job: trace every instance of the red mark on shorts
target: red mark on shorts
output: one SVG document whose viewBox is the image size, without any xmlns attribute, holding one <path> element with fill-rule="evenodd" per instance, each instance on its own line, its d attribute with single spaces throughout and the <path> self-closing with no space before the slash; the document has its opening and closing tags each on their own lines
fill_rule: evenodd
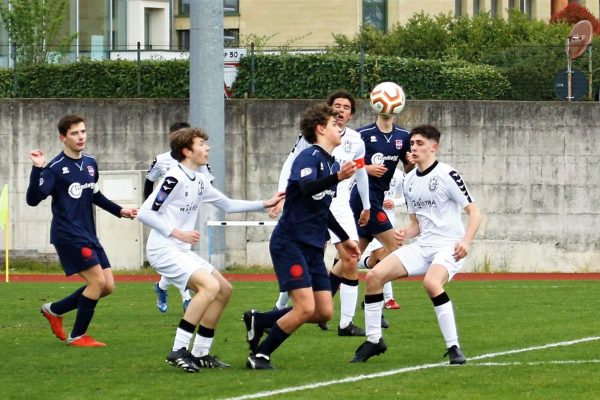
<svg viewBox="0 0 600 400">
<path fill-rule="evenodd" d="M 385 212 L 381 211 L 377 213 L 376 218 L 378 222 L 383 223 L 387 221 L 388 220 L 387 215 Z"/>
<path fill-rule="evenodd" d="M 91 257 L 92 255 L 93 254 L 91 249 L 87 247 L 82 247 L 81 250 L 81 255 L 86 259 Z"/>
<path fill-rule="evenodd" d="M 303 267 L 299 264 L 295 264 L 290 267 L 290 273 L 293 278 L 298 278 L 302 276 L 303 274 Z"/>
</svg>

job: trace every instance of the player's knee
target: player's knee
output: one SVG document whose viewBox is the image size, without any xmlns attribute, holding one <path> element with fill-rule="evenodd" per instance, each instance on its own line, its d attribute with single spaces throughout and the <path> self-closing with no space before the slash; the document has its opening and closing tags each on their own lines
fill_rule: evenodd
<svg viewBox="0 0 600 400">
<path fill-rule="evenodd" d="M 220 283 L 220 288 L 219 292 L 221 296 L 228 300 L 231 297 L 233 289 L 232 285 L 227 281 L 225 281 Z"/>
<path fill-rule="evenodd" d="M 425 277 L 423 281 L 423 286 L 426 292 L 428 293 L 430 297 L 440 293 L 440 289 L 442 289 L 442 285 L 438 282 L 434 280 L 427 277 Z"/>
<path fill-rule="evenodd" d="M 106 282 L 103 288 L 101 297 L 105 297 L 109 295 L 114 292 L 115 287 L 114 283 L 112 283 Z"/>
<path fill-rule="evenodd" d="M 367 273 L 365 280 L 366 286 L 369 289 L 375 289 L 379 288 L 384 285 L 383 284 L 382 278 L 379 274 L 377 270 L 370 269 Z"/>
</svg>

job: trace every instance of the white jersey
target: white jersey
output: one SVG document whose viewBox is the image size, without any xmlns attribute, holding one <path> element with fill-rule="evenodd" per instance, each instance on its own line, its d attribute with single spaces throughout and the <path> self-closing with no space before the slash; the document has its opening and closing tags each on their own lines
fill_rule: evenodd
<svg viewBox="0 0 600 400">
<path fill-rule="evenodd" d="M 464 236 L 464 227 L 461 220 L 461 210 L 473 201 L 465 183 L 457 172 L 449 165 L 437 161 L 422 174 L 416 167 L 406 175 L 403 185 L 403 191 L 409 214 L 415 214 L 420 228 L 420 233 L 416 240 L 418 244 L 425 246 L 435 246 L 448 244 L 452 245 Z"/>
<path fill-rule="evenodd" d="M 341 207 L 349 207 L 350 190 L 356 180 L 363 205 L 363 209 L 370 209 L 368 185 L 368 177 L 365 167 L 357 168 L 355 175 L 338 183 L 336 197 L 334 197 L 330 208 L 335 216 L 335 210 Z M 340 166 L 347 162 L 364 159 L 365 153 L 365 149 L 364 142 L 359 133 L 352 129 L 346 127 L 341 138 L 341 144 L 334 148 L 332 155 Z M 279 180 L 278 191 L 285 191 L 290 173 L 292 163 L 300 152 L 312 145 L 300 134 L 290 154 L 283 165 Z"/>
<path fill-rule="evenodd" d="M 263 210 L 264 206 L 262 201 L 251 201 L 230 199 L 212 186 L 206 176 L 196 171 L 192 171 L 179 163 L 168 171 L 161 182 L 144 202 L 140 208 L 137 218 L 152 229 L 149 235 L 147 246 L 147 251 L 166 247 L 177 248 L 184 251 L 189 251 L 192 246 L 170 236 L 171 232 L 176 228 L 183 231 L 193 231 L 199 210 L 200 203 L 210 203 L 226 212 L 242 212 Z"/>
<path fill-rule="evenodd" d="M 170 151 L 167 152 L 163 153 L 156 156 L 149 168 L 146 175 L 146 179 L 152 182 L 156 182 L 160 180 L 167 172 L 167 171 L 179 163 L 172 157 Z M 210 183 L 214 180 L 214 177 L 207 166 L 205 165 L 199 167 L 197 171 L 207 176 Z"/>
</svg>

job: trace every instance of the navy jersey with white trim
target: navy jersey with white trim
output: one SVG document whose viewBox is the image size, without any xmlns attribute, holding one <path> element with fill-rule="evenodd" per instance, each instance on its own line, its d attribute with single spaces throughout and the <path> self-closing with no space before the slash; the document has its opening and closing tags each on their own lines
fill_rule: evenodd
<svg viewBox="0 0 600 400">
<path fill-rule="evenodd" d="M 100 245 L 97 237 L 93 213 L 93 205 L 95 204 L 116 216 L 120 218 L 121 207 L 108 199 L 99 191 L 97 184 L 99 175 L 96 160 L 91 156 L 83 154 L 81 159 L 71 159 L 62 152 L 43 168 L 33 167 L 31 172 L 29 185 L 26 197 L 27 203 L 31 206 L 35 206 L 47 197 L 52 196 L 51 208 L 53 217 L 51 222 L 50 239 L 51 244 Z"/>
<path fill-rule="evenodd" d="M 340 170 L 339 165 L 332 156 L 319 146 L 313 145 L 301 152 L 293 163 L 286 191 L 286 196 L 282 214 L 273 234 L 282 234 L 292 240 L 316 247 L 322 248 L 329 237 L 327 226 L 327 219 L 332 198 L 336 195 L 336 184 L 321 192 L 311 196 L 303 195 L 301 188 L 301 182 L 314 181 L 335 174 Z"/>
<path fill-rule="evenodd" d="M 380 177 L 369 175 L 369 190 L 382 193 L 389 190 L 389 185 L 399 161 L 406 162 L 406 155 L 410 148 L 410 135 L 408 131 L 394 125 L 392 132 L 388 133 L 381 132 L 375 123 L 359 128 L 358 130 L 365 144 L 365 164 L 370 165 L 384 165 L 387 169 L 386 173 Z"/>
</svg>

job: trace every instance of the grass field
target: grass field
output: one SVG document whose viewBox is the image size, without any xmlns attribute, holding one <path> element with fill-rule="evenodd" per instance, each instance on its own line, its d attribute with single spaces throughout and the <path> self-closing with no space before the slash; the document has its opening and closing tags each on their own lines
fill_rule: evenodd
<svg viewBox="0 0 600 400">
<path fill-rule="evenodd" d="M 164 359 L 171 347 L 176 326 L 182 314 L 178 295 L 174 289 L 170 291 L 168 314 L 159 314 L 154 307 L 154 296 L 149 283 L 119 283 L 114 294 L 100 302 L 89 332 L 96 339 L 107 342 L 107 348 L 69 348 L 52 336 L 46 320 L 38 313 L 41 303 L 63 297 L 79 285 L 68 283 L 0 283 L 0 399 L 156 399 L 175 398 L 222 399 L 232 398 L 323 399 L 592 399 L 600 397 L 600 364 L 599 281 L 465 281 L 449 283 L 447 290 L 454 302 L 462 346 L 469 360 L 466 366 L 448 367 L 442 357 L 445 350 L 432 307 L 419 282 L 399 282 L 393 287 L 402 309 L 385 312 L 391 327 L 383 333 L 389 348 L 386 353 L 363 364 L 352 364 L 348 362 L 362 339 L 337 337 L 335 330 L 325 332 L 312 325 L 303 326 L 273 356 L 274 371 L 251 371 L 244 369 L 247 352 L 241 315 L 247 308 L 270 309 L 278 293 L 274 282 L 234 282 L 234 294 L 217 331 L 212 352 L 233 366 L 226 370 L 203 370 L 197 374 L 189 374 L 165 364 Z M 65 328 L 70 329 L 74 317 L 73 312 L 65 318 Z M 359 309 L 355 323 L 363 326 L 363 316 Z"/>
</svg>

